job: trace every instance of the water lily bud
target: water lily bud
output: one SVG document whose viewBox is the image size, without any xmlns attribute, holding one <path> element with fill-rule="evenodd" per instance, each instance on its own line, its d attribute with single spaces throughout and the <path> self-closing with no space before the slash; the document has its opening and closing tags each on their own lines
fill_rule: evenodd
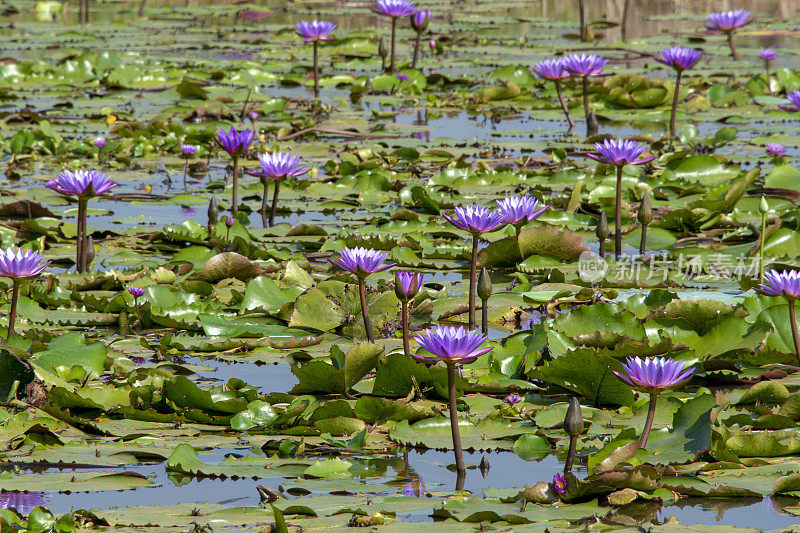
<svg viewBox="0 0 800 533">
<path fill-rule="evenodd" d="M 422 281 L 422 274 L 409 272 L 398 271 L 395 273 L 394 286 L 395 295 L 402 302 L 407 302 L 414 298 L 418 294 Z"/>
<path fill-rule="evenodd" d="M 759 206 L 759 212 L 763 215 L 767 214 L 769 211 L 769 205 L 765 197 L 762 194 Z"/>
<path fill-rule="evenodd" d="M 574 437 L 580 434 L 584 429 L 584 423 L 580 404 L 576 397 L 571 397 L 569 405 L 563 425 L 565 431 L 570 437 Z"/>
<path fill-rule="evenodd" d="M 479 275 L 477 287 L 477 293 L 478 297 L 482 300 L 487 300 L 491 297 L 492 293 L 492 285 L 490 277 L 487 268 L 483 266 Z"/>
<path fill-rule="evenodd" d="M 595 233 L 598 239 L 605 240 L 610 234 L 608 222 L 605 212 L 601 212 L 596 228 Z"/>
<path fill-rule="evenodd" d="M 234 226 L 236 221 L 235 218 L 231 217 L 227 217 L 226 222 L 225 222 L 227 227 L 230 228 Z"/>
<path fill-rule="evenodd" d="M 652 218 L 652 211 L 650 205 L 649 196 L 645 194 L 642 199 L 640 203 L 639 208 L 637 214 L 637 219 L 641 225 L 646 226 L 651 222 Z"/>
<path fill-rule="evenodd" d="M 384 36 L 381 36 L 379 43 L 378 50 L 379 54 L 383 59 L 387 58 L 389 53 L 389 49 L 387 45 L 386 40 Z"/>
<path fill-rule="evenodd" d="M 95 256 L 95 252 L 93 240 L 91 235 L 86 238 L 86 259 L 87 265 L 92 263 Z"/>
<path fill-rule="evenodd" d="M 209 203 L 208 210 L 208 214 L 209 224 L 216 223 L 219 215 L 219 211 L 217 202 L 216 198 L 212 197 Z"/>
<path fill-rule="evenodd" d="M 319 171 L 317 167 L 313 167 L 309 170 L 308 175 L 308 177 L 313 179 L 317 177 L 319 173 Z"/>
</svg>

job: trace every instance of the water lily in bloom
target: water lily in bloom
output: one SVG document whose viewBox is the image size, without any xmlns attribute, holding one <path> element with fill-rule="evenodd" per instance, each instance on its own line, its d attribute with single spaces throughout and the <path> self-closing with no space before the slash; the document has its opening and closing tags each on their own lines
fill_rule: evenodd
<svg viewBox="0 0 800 533">
<path fill-rule="evenodd" d="M 358 282 L 362 316 L 367 337 L 370 342 L 375 342 L 367 310 L 365 278 L 370 274 L 384 271 L 394 266 L 394 263 L 384 263 L 390 253 L 359 247 L 354 248 L 343 248 L 336 259 L 328 259 L 334 265 L 355 275 Z"/>
<path fill-rule="evenodd" d="M 239 131 L 232 127 L 227 131 L 222 129 L 217 132 L 217 139 L 220 145 L 230 156 L 232 160 L 232 202 L 231 209 L 234 214 L 238 211 L 239 198 L 238 183 L 238 161 L 240 157 L 246 153 L 256 134 L 251 129 L 246 129 Z"/>
<path fill-rule="evenodd" d="M 410 77 L 405 74 L 401 73 L 397 73 L 396 76 L 396 78 L 402 82 L 408 80 L 409 78 Z"/>
<path fill-rule="evenodd" d="M 510 394 L 503 398 L 503 402 L 507 404 L 508 405 L 512 406 L 518 403 L 522 402 L 523 398 L 517 394 Z"/>
<path fill-rule="evenodd" d="M 772 143 L 765 146 L 765 152 L 769 155 L 775 157 L 779 157 L 783 156 L 786 152 L 787 148 L 780 144 Z"/>
<path fill-rule="evenodd" d="M 662 50 L 662 58 L 656 58 L 656 61 L 671 67 L 676 70 L 676 79 L 673 99 L 669 125 L 670 147 L 675 136 L 675 124 L 677 107 L 679 98 L 681 78 L 684 71 L 693 67 L 700 59 L 702 52 L 696 49 L 677 47 L 669 47 Z"/>
<path fill-rule="evenodd" d="M 562 59 L 562 65 L 565 70 L 573 76 L 580 77 L 582 82 L 582 95 L 585 118 L 587 129 L 586 135 L 588 136 L 594 132 L 593 120 L 590 114 L 588 88 L 588 78 L 592 76 L 596 76 L 602 73 L 603 66 L 605 66 L 608 60 L 595 54 L 578 54 L 574 53 L 567 56 Z"/>
<path fill-rule="evenodd" d="M 279 151 L 269 153 L 264 153 L 257 156 L 261 167 L 260 177 L 264 188 L 262 199 L 262 213 L 266 213 L 267 193 L 267 189 L 270 182 L 274 183 L 273 199 L 269 219 L 269 227 L 273 226 L 277 209 L 277 205 L 280 183 L 287 178 L 297 177 L 308 173 L 310 169 L 300 157 L 292 154 L 288 151 L 283 152 Z"/>
<path fill-rule="evenodd" d="M 297 35 L 303 38 L 304 42 L 310 42 L 331 39 L 330 34 L 337 28 L 337 24 L 327 21 L 320 21 L 315 19 L 310 22 L 303 20 L 296 24 L 295 28 Z"/>
<path fill-rule="evenodd" d="M 181 144 L 180 147 L 181 154 L 185 157 L 193 156 L 197 153 L 198 147 L 194 145 L 188 144 Z"/>
<path fill-rule="evenodd" d="M 790 327 L 798 363 L 800 364 L 800 339 L 796 321 L 795 302 L 800 296 L 800 272 L 793 270 L 786 270 L 778 271 L 773 269 L 763 274 L 763 283 L 755 287 L 755 291 L 767 296 L 782 297 L 787 301 L 788 306 Z"/>
<path fill-rule="evenodd" d="M 412 1 L 406 0 L 377 0 L 375 12 L 381 15 L 387 16 L 391 18 L 391 36 L 390 59 L 389 72 L 394 73 L 395 69 L 396 28 L 399 17 L 409 17 L 413 15 L 417 12 L 415 5 Z"/>
<path fill-rule="evenodd" d="M 144 295 L 146 291 L 143 287 L 139 287 L 131 286 L 127 288 L 127 290 L 135 299 Z"/>
<path fill-rule="evenodd" d="M 787 94 L 787 98 L 791 105 L 779 105 L 778 107 L 787 111 L 796 112 L 800 112 L 800 90 L 794 90 Z"/>
<path fill-rule="evenodd" d="M 665 357 L 643 358 L 630 356 L 622 366 L 625 372 L 611 371 L 620 379 L 634 388 L 650 394 L 650 400 L 647 417 L 640 442 L 640 448 L 645 446 L 651 429 L 655 413 L 657 395 L 661 392 L 681 386 L 690 380 L 694 369 L 688 368 L 684 361 L 678 361 Z"/>
<path fill-rule="evenodd" d="M 768 49 L 761 49 L 758 54 L 761 59 L 765 61 L 771 61 L 777 59 L 778 55 L 774 50 Z"/>
<path fill-rule="evenodd" d="M 10 248 L 0 252 L 0 276 L 10 278 L 12 282 L 12 289 L 11 306 L 8 319 L 9 319 L 7 340 L 14 333 L 19 286 L 23 280 L 35 277 L 41 274 L 44 269 L 50 264 L 50 261 L 44 261 L 42 252 L 15 250 Z"/>
<path fill-rule="evenodd" d="M 553 81 L 556 89 L 558 99 L 569 125 L 570 131 L 574 126 L 574 122 L 570 114 L 567 106 L 564 100 L 561 88 L 561 81 L 566 78 L 570 77 L 570 73 L 564 68 L 562 59 L 549 59 L 534 64 L 531 70 L 538 76 L 546 80 Z"/>
<path fill-rule="evenodd" d="M 473 362 L 479 357 L 491 351 L 493 347 L 483 347 L 488 337 L 476 331 L 468 330 L 462 327 L 457 328 L 440 325 L 432 329 L 428 329 L 414 338 L 421 347 L 432 355 L 411 355 L 415 358 L 427 362 L 435 362 L 442 361 L 446 364 L 448 375 L 448 395 L 451 430 L 457 472 L 464 473 L 465 469 L 458 425 L 458 417 L 456 405 L 455 372 L 456 364 L 467 364 Z"/>
<path fill-rule="evenodd" d="M 730 11 L 710 13 L 707 17 L 705 27 L 710 30 L 722 32 L 727 35 L 728 42 L 731 54 L 734 60 L 739 59 L 733 41 L 733 32 L 737 29 L 746 25 L 752 22 L 750 11 L 740 9 Z"/>
<path fill-rule="evenodd" d="M 76 196 L 78 200 L 76 262 L 76 268 L 79 273 L 86 271 L 88 260 L 87 231 L 87 212 L 89 199 L 107 192 L 118 185 L 107 176 L 109 175 L 93 170 L 79 170 L 75 171 L 65 170 L 48 182 L 47 186 L 56 192 L 66 196 Z"/>
<path fill-rule="evenodd" d="M 478 246 L 480 235 L 487 232 L 492 232 L 500 229 L 508 223 L 506 216 L 500 211 L 478 206 L 459 206 L 454 208 L 453 216 L 443 213 L 443 215 L 449 222 L 458 228 L 471 233 L 472 237 L 472 249 L 469 285 L 469 328 L 472 329 L 476 326 L 475 317 L 476 283 Z"/>
<path fill-rule="evenodd" d="M 497 200 L 498 210 L 505 216 L 508 223 L 515 227 L 518 235 L 522 227 L 528 223 L 536 219 L 548 209 L 549 205 L 540 206 L 539 200 L 531 196 L 515 196 L 513 197 L 507 197 L 502 200 Z"/>
<path fill-rule="evenodd" d="M 107 141 L 106 139 L 101 137 L 98 137 L 93 140 L 93 144 L 99 149 L 101 149 L 107 145 Z"/>
<path fill-rule="evenodd" d="M 560 474 L 555 474 L 553 478 L 553 483 L 552 481 L 554 491 L 558 494 L 563 494 L 566 490 L 567 486 L 567 482 L 566 477 Z"/>
</svg>

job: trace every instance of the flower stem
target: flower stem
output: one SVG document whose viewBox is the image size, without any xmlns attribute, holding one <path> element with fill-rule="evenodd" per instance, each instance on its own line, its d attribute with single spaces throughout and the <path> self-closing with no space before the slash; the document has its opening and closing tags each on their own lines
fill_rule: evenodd
<svg viewBox="0 0 800 533">
<path fill-rule="evenodd" d="M 646 225 L 642 225 L 641 232 L 641 236 L 639 248 L 639 254 L 643 256 L 645 252 L 646 246 L 647 230 L 648 226 Z"/>
<path fill-rule="evenodd" d="M 389 72 L 394 74 L 395 70 L 395 45 L 396 33 L 397 17 L 391 17 L 391 42 L 390 61 Z"/>
<path fill-rule="evenodd" d="M 765 69 L 767 88 L 769 94 L 772 95 L 773 93 L 771 87 L 770 80 L 770 76 L 769 61 L 765 59 Z"/>
<path fill-rule="evenodd" d="M 483 335 L 488 335 L 488 299 L 481 299 L 481 330 Z"/>
<path fill-rule="evenodd" d="M 616 194 L 615 217 L 615 260 L 619 261 L 621 255 L 622 241 L 621 218 L 622 185 L 623 165 L 617 165 Z"/>
<path fill-rule="evenodd" d="M 765 239 L 766 223 L 767 213 L 762 214 L 762 218 L 761 233 L 759 241 L 759 261 L 760 283 L 763 284 L 764 280 L 763 276 L 764 272 L 764 249 Z"/>
<path fill-rule="evenodd" d="M 476 327 L 475 307 L 476 295 L 476 277 L 477 259 L 479 238 L 477 234 L 472 236 L 473 238 L 470 273 L 469 288 L 469 329 L 472 330 Z"/>
<path fill-rule="evenodd" d="M 234 155 L 232 165 L 232 203 L 231 210 L 234 215 L 238 210 L 238 201 L 239 203 L 238 194 L 238 156 Z"/>
<path fill-rule="evenodd" d="M 652 426 L 654 418 L 656 406 L 657 393 L 652 392 L 654 393 L 650 393 L 650 397 L 647 417 L 640 441 L 639 448 L 644 448 L 647 442 Z"/>
<path fill-rule="evenodd" d="M 456 465 L 456 469 L 459 474 L 465 472 L 465 468 L 460 438 L 460 433 L 458 423 L 458 416 L 456 402 L 455 371 L 455 364 L 451 363 L 447 363 L 448 379 L 448 396 L 450 416 L 451 429 Z"/>
<path fill-rule="evenodd" d="M 319 98 L 319 81 L 318 58 L 318 41 L 314 40 L 313 43 L 313 64 L 314 86 L 314 94 L 315 98 Z"/>
<path fill-rule="evenodd" d="M 412 69 L 416 69 L 421 42 L 421 36 L 422 32 L 417 30 L 412 63 Z"/>
<path fill-rule="evenodd" d="M 15 322 L 16 318 L 17 304 L 20 280 L 12 277 L 12 285 L 11 308 L 9 315 L 7 342 L 13 334 L 15 329 Z"/>
<path fill-rule="evenodd" d="M 793 339 L 796 354 L 798 358 L 798 362 L 800 365 L 800 338 L 798 338 L 798 331 L 795 314 L 794 300 L 788 302 L 789 304 L 789 311 L 790 323 Z"/>
<path fill-rule="evenodd" d="M 577 436 L 570 436 L 569 448 L 564 468 L 564 475 L 567 475 L 572 469 L 576 452 Z"/>
<path fill-rule="evenodd" d="M 731 51 L 731 55 L 733 59 L 734 60 L 738 60 L 738 56 L 733 40 L 733 32 L 731 31 L 727 33 L 727 35 L 728 43 Z"/>
<path fill-rule="evenodd" d="M 280 182 L 278 180 L 274 180 L 274 186 L 273 197 L 271 207 L 269 219 L 269 225 L 271 228 L 274 224 L 274 221 L 277 209 L 278 199 L 280 186 Z"/>
<path fill-rule="evenodd" d="M 561 89 L 561 85 L 559 81 L 555 80 L 554 82 L 558 98 L 561 106 L 566 118 L 568 121 L 570 130 L 574 129 L 574 121 L 571 116 L 569 112 L 568 108 L 564 100 Z"/>
<path fill-rule="evenodd" d="M 359 293 L 361 305 L 362 314 L 364 325 L 366 332 L 367 338 L 369 342 L 374 343 L 374 339 L 368 314 L 367 306 L 366 301 L 366 294 L 365 279 L 360 277 L 359 277 L 358 281 L 359 287 Z"/>
<path fill-rule="evenodd" d="M 584 0 L 579 0 L 578 4 L 579 4 L 580 29 L 580 37 L 582 38 L 584 34 L 586 22 L 585 21 L 585 9 Z"/>
<path fill-rule="evenodd" d="M 77 254 L 77 271 L 80 273 L 86 272 L 87 268 L 87 212 L 88 200 L 84 198 L 78 198 L 78 233 L 77 237 L 78 241 Z"/>
<path fill-rule="evenodd" d="M 669 148 L 672 149 L 673 143 L 675 136 L 675 130 L 676 112 L 679 99 L 679 93 L 682 73 L 679 69 L 677 72 L 673 99 L 671 112 L 669 126 Z"/>
<path fill-rule="evenodd" d="M 624 0 L 624 2 L 621 23 L 621 39 L 624 43 L 626 41 L 627 31 L 627 19 L 629 8 L 629 0 Z"/>
<path fill-rule="evenodd" d="M 589 123 L 590 118 L 589 117 L 590 109 L 589 111 L 588 88 L 588 76 L 582 76 L 582 93 L 584 110 L 586 126 L 587 130 L 587 137 L 588 135 L 590 126 Z"/>
<path fill-rule="evenodd" d="M 402 332 L 403 346 L 404 352 L 406 356 L 410 356 L 409 326 L 409 313 L 408 302 L 402 300 L 401 305 L 401 322 Z"/>
<path fill-rule="evenodd" d="M 187 180 L 186 182 L 188 167 L 189 161 L 188 157 L 185 161 L 183 172 L 183 181 L 184 189 L 186 189 L 187 185 Z"/>
</svg>

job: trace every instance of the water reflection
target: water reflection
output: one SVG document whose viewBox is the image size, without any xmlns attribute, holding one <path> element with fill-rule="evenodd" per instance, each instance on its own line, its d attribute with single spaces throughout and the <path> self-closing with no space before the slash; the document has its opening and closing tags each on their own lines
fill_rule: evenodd
<svg viewBox="0 0 800 533">
<path fill-rule="evenodd" d="M 10 492 L 4 492 L 0 493 L 0 509 L 16 509 L 20 514 L 27 515 L 35 507 L 44 505 L 52 498 L 52 494 L 37 492 L 19 492 L 14 491 Z"/>
</svg>

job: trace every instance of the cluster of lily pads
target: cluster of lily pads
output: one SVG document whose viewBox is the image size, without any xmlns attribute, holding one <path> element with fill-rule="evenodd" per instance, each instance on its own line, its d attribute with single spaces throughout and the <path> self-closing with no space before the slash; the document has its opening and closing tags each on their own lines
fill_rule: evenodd
<svg viewBox="0 0 800 533">
<path fill-rule="evenodd" d="M 548 204 L 530 193 L 531 182 L 555 176 L 567 184 L 576 181 L 563 164 L 568 152 L 589 157 L 614 172 L 614 262 L 624 260 L 625 185 L 635 167 L 652 167 L 656 156 L 641 139 L 597 139 L 594 152 L 553 150 L 553 166 L 515 182 L 527 164 L 476 173 L 457 164 L 434 171 L 442 190 L 385 181 L 373 170 L 391 164 L 412 172 L 420 153 L 377 153 L 358 146 L 324 168 L 346 177 L 340 187 L 373 193 L 365 183 L 377 182 L 380 192 L 394 191 L 408 209 L 351 226 L 332 239 L 317 225 L 276 226 L 280 188 L 287 182 L 292 206 L 311 184 L 294 180 L 318 170 L 295 150 L 263 149 L 266 135 L 255 126 L 260 114 L 243 112 L 253 126 L 217 129 L 212 139 L 187 141 L 174 135 L 169 149 L 180 154 L 184 187 L 197 154 L 228 153 L 232 191 L 228 217 L 219 218 L 221 200 L 211 198 L 207 227 L 189 219 L 142 238 L 173 260 L 144 269 L 102 272 L 92 268 L 95 249 L 88 227 L 89 201 L 118 186 L 104 170 L 62 170 L 47 187 L 77 204 L 76 232 L 61 239 L 75 249 L 75 272 L 46 276 L 41 283 L 23 284 L 66 258 L 44 254 L 46 234 L 23 250 L 8 247 L 0 256 L 0 275 L 11 279 L 6 350 L 1 354 L 9 378 L 0 382 L 11 407 L 2 415 L 7 447 L 20 465 L 50 460 L 79 440 L 70 428 L 120 440 L 96 448 L 97 465 L 113 454 L 162 459 L 174 475 L 254 477 L 298 473 L 310 480 L 352 475 L 374 466 L 356 453 L 393 455 L 395 444 L 453 449 L 460 490 L 467 470 L 463 450 L 510 448 L 528 459 L 557 451 L 564 471 L 532 487 L 495 492 L 490 504 L 478 498 L 445 497 L 433 517 L 467 521 L 536 522 L 538 513 L 511 508 L 518 500 L 567 512 L 575 504 L 575 519 L 603 515 L 594 498 L 619 508 L 636 501 L 672 501 L 688 496 L 798 495 L 799 469 L 776 458 L 798 454 L 796 369 L 787 352 L 800 359 L 795 303 L 800 296 L 800 276 L 786 264 L 764 269 L 765 236 L 777 230 L 768 205 L 759 206 L 761 229 L 757 250 L 761 283 L 744 287 L 789 303 L 778 308 L 759 296 L 736 305 L 679 299 L 675 283 L 624 297 L 600 284 L 579 284 L 565 266 L 588 248 L 566 225 L 574 220 L 594 225 L 601 256 L 610 233 L 604 210 L 597 217 L 579 213 L 581 186 Z M 187 379 L 186 355 L 205 352 L 227 357 L 271 357 L 291 353 L 298 384 L 291 393 L 264 393 L 238 379 L 207 389 Z M 590 107 L 590 79 L 601 74 L 607 58 L 581 53 L 537 63 L 531 70 L 553 84 L 570 129 L 574 125 L 561 89 L 565 79 L 578 78 L 587 126 L 597 124 Z M 726 240 L 742 238 L 731 213 L 755 174 L 729 189 L 714 188 L 722 196 L 669 221 L 675 227 L 708 228 L 725 216 Z M 203 462 L 189 444 L 210 427 L 233 429 L 237 438 L 273 457 L 228 459 L 219 466 Z M 404 0 L 378 0 L 377 12 L 392 18 L 389 72 L 396 73 L 395 36 L 398 22 L 407 17 L 416 33 L 413 69 L 430 13 Z M 656 60 L 676 70 L 666 145 L 689 144 L 675 132 L 682 75 L 700 61 L 700 50 L 668 46 Z M 72 512 L 63 523 L 40 508 L 27 509 L 28 528 L 39 521 L 63 528 L 139 522 L 123 513 Z M 29 323 L 52 324 L 104 335 L 103 325 L 119 329 L 115 359 L 106 357 L 106 345 L 72 333 L 58 337 L 44 327 L 15 332 L 19 305 Z M 650 205 L 666 197 L 651 190 L 638 196 L 639 258 L 663 239 L 663 225 L 647 231 L 658 215 Z M 309 516 L 317 511 L 264 490 L 262 500 L 278 530 L 285 531 L 284 515 Z M 334 22 L 300 21 L 295 31 L 314 46 L 313 93 L 319 97 L 318 43 L 329 39 Z M 708 28 L 725 34 L 734 60 L 733 32 L 753 20 L 746 11 L 709 14 Z M 459 269 L 466 262 L 466 306 L 425 271 Z M 149 431 L 145 424 L 162 424 L 174 451 L 121 448 Z M 352 525 L 381 525 L 388 515 L 365 501 L 362 508 L 338 506 L 327 517 L 352 513 Z M 243 175 L 259 178 L 263 234 L 247 227 L 248 199 L 259 199 L 251 186 L 241 199 Z M 420 479 L 406 476 L 400 493 L 410 509 L 430 493 Z M 520 186 L 487 206 L 473 201 L 505 180 Z M 35 476 L 0 476 L 0 489 L 19 490 Z M 499 291 L 491 278 L 533 257 Z M 750 389 L 713 395 L 705 386 L 732 381 Z M 501 343 L 490 340 L 490 323 L 514 323 Z M 113 158 L 105 149 L 114 140 L 94 138 L 98 166 Z M 479 191 L 460 206 L 447 201 L 459 186 Z M 133 488 L 147 483 L 121 474 L 107 486 Z M 659 158 L 677 176 L 681 159 L 666 151 Z M 787 111 L 800 112 L 800 91 L 787 91 Z M 774 51 L 762 49 L 768 91 Z M 772 158 L 783 158 L 786 148 L 774 142 L 765 147 Z M 344 458 L 308 462 L 306 456 L 324 456 L 332 448 Z M 0 525 L 22 524 L 21 517 L 0 513 Z M 676 392 L 692 380 L 704 384 L 690 394 Z M 572 474 L 576 462 L 588 473 L 583 480 Z M 314 499 L 298 486 L 287 494 Z M 378 274 L 396 267 L 393 283 Z M 45 383 L 44 398 L 35 399 L 37 384 Z M 29 222 L 20 232 L 46 231 Z M 131 329 L 137 333 L 131 345 L 124 340 Z M 437 400 L 447 400 L 448 420 Z M 751 471 L 758 487 L 747 487 Z"/>
</svg>

